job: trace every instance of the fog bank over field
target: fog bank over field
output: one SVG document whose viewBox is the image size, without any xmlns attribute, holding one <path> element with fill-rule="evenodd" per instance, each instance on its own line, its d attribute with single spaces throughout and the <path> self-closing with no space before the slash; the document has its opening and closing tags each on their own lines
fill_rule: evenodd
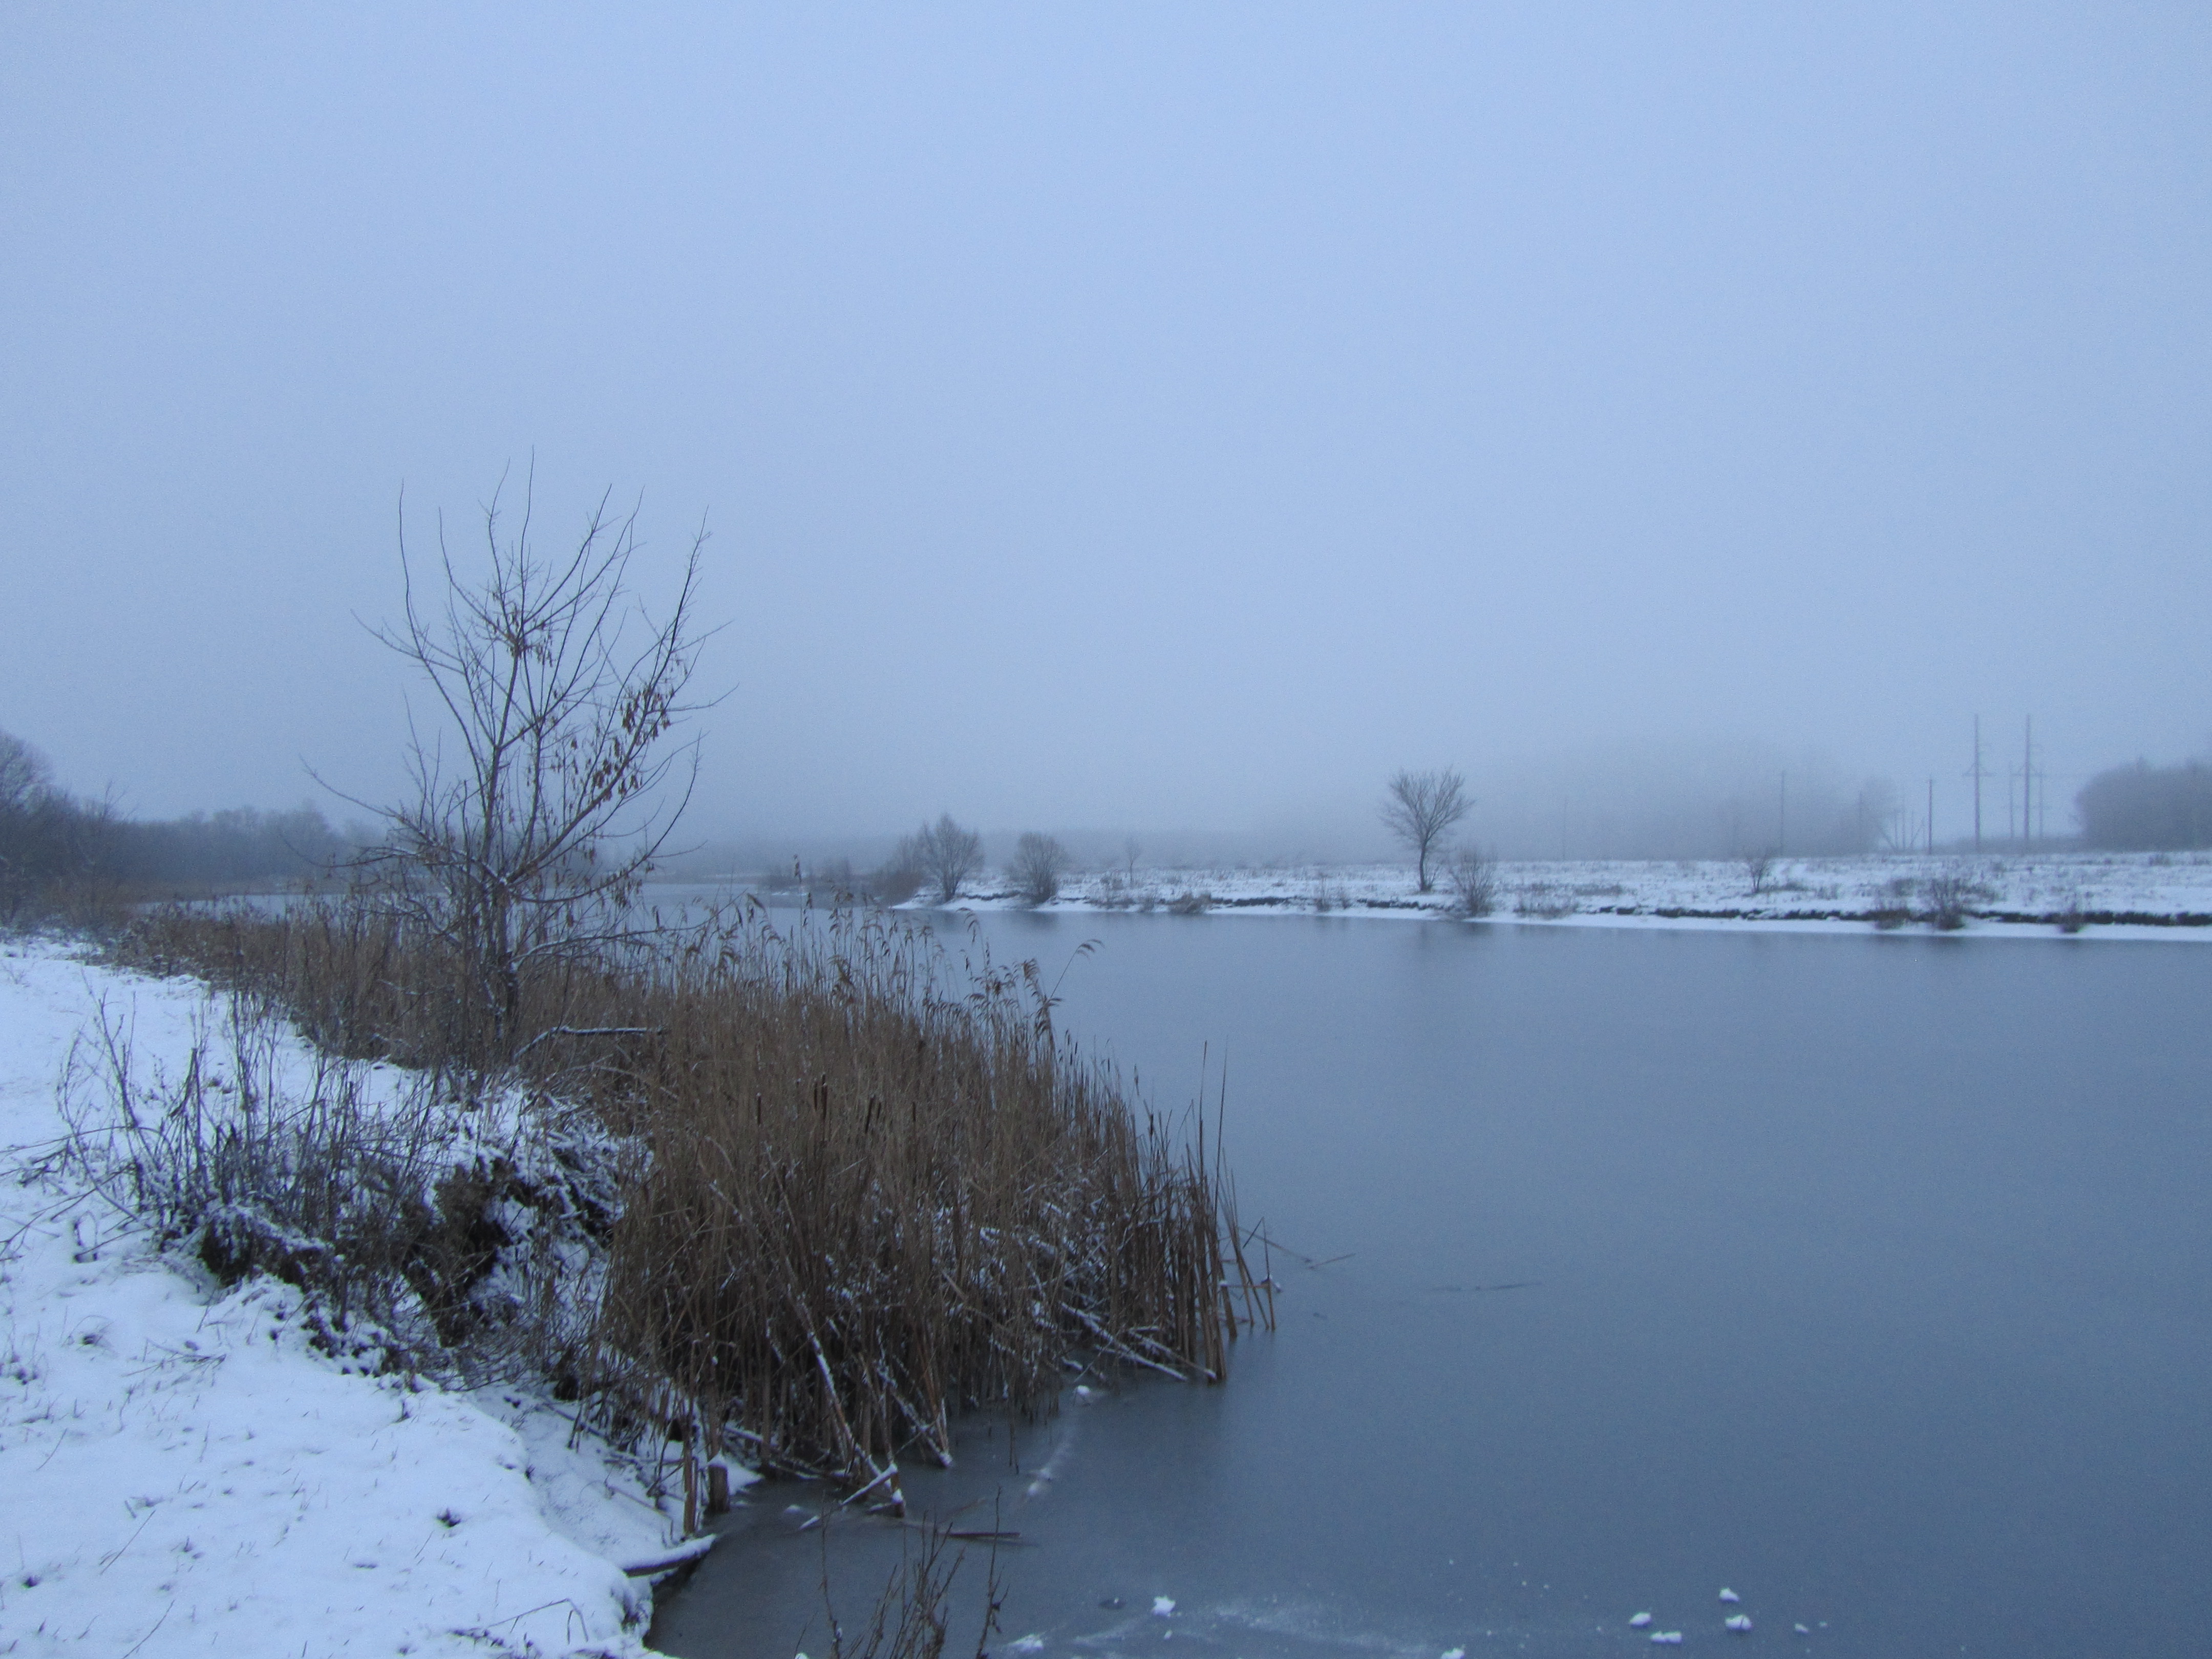
<svg viewBox="0 0 2212 1659">
<path fill-rule="evenodd" d="M 1820 753 L 1794 753 L 1750 741 L 1701 744 L 1622 742 L 1553 756 L 1462 765 L 1474 806 L 1446 840 L 1509 859 L 1717 858 L 1778 849 L 1805 855 L 1916 848 L 1925 843 L 1925 798 L 1875 772 L 1851 772 Z M 1133 838 L 1138 863 L 1156 866 L 1373 862 L 1406 855 L 1379 817 L 1386 775 L 1334 799 L 1315 798 L 1227 825 L 1054 823 L 1045 818 L 980 824 L 989 860 L 1001 861 L 1023 829 L 1056 833 L 1084 867 L 1109 868 L 1128 863 Z M 772 826 L 714 834 L 702 820 L 690 850 L 670 866 L 681 874 L 788 871 L 794 855 L 809 866 L 842 859 L 864 870 L 887 856 L 904 825 L 859 833 L 851 825 Z M 1946 778 L 1936 833 L 1946 841 L 1971 823 L 1971 793 Z M 1985 784 L 1984 816 L 1993 842 L 2005 830 L 2003 779 Z M 2073 833 L 2071 798 L 2053 805 L 2052 834 Z M 970 817 L 959 803 L 946 803 L 958 817 Z"/>
<path fill-rule="evenodd" d="M 333 822 L 402 793 L 410 671 L 368 635 L 400 612 L 399 534 L 434 562 L 441 525 L 465 573 L 502 473 L 512 532 L 535 457 L 534 537 L 556 554 L 611 488 L 617 512 L 641 502 L 640 593 L 661 600 L 703 521 L 701 618 L 729 624 L 703 654 L 696 838 L 890 836 L 945 810 L 979 827 L 1241 837 L 1256 856 L 1361 857 L 1382 848 L 1371 798 L 1397 768 L 1461 767 L 1481 804 L 1464 830 L 1504 850 L 1671 853 L 1859 831 L 1867 777 L 1890 777 L 1907 807 L 1936 779 L 1938 838 L 1964 834 L 1972 717 L 1986 720 L 1996 812 L 2031 714 L 2054 810 L 2102 767 L 2200 753 L 2212 732 L 2203 642 L 2212 635 L 2212 19 L 2193 9 L 1841 8 L 829 9 L 113 10 L 13 5 L 0 61 L 4 566 L 0 727 L 40 746 L 66 787 L 145 817 L 299 802 L 315 769 Z"/>
</svg>

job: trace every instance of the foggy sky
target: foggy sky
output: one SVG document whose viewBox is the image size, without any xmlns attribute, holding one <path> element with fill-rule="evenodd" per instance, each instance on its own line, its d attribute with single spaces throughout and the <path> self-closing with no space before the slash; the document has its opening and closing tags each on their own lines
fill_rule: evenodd
<svg viewBox="0 0 2212 1659">
<path fill-rule="evenodd" d="M 2056 805 L 2102 764 L 2206 749 L 2212 488 L 2212 25 L 2198 9 L 1232 6 L 556 9 L 9 7 L 0 17 L 0 490 L 6 505 L 0 726 L 44 747 L 66 784 L 147 813 L 319 800 L 305 766 L 373 800 L 399 789 L 405 676 L 362 628 L 398 611 L 397 514 L 463 536 L 504 468 L 537 463 L 540 544 L 556 547 L 603 489 L 641 500 L 648 592 L 708 524 L 711 714 L 692 828 L 702 835 L 891 832 L 946 809 L 987 826 L 1174 826 L 1320 837 L 1366 825 L 1389 771 L 1451 763 L 1498 781 L 1585 773 L 1596 790 L 1623 751 L 1744 756 L 1939 784 L 1938 831 L 1963 830 L 1971 717 L 2015 765 L 2021 715 L 2035 714 Z"/>
</svg>

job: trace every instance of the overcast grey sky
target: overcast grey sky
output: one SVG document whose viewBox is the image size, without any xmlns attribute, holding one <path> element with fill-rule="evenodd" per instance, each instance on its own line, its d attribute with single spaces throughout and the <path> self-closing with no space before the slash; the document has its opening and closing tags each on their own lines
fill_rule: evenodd
<svg viewBox="0 0 2212 1659">
<path fill-rule="evenodd" d="M 0 724 L 46 748 L 66 782 L 154 813 L 310 796 L 303 761 L 370 797 L 397 788 L 404 675 L 358 626 L 397 609 L 396 507 L 465 526 L 506 465 L 536 457 L 549 545 L 602 488 L 642 495 L 648 550 L 672 571 L 702 514 L 711 523 L 709 678 L 735 689 L 708 720 L 697 831 L 896 830 L 944 808 L 991 825 L 1281 826 L 1364 819 L 1391 769 L 1455 762 L 1489 776 L 1552 757 L 1751 745 L 1943 786 L 1942 830 L 1957 827 L 1972 714 L 2009 745 L 2033 710 L 2058 783 L 2112 760 L 2204 750 L 2212 599 L 2212 13 L 2184 6 L 1965 6 L 597 8 L 7 8 L 0 13 L 0 492 L 6 505 Z"/>
</svg>

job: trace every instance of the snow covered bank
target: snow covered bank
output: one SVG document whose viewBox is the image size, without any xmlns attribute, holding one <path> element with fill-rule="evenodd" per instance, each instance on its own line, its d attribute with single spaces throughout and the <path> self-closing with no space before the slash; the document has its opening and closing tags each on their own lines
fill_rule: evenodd
<svg viewBox="0 0 2212 1659">
<path fill-rule="evenodd" d="M 679 1547 L 681 1506 L 652 1498 L 653 1474 L 591 1437 L 574 1437 L 564 1409 L 533 1390 L 439 1388 L 323 1351 L 295 1289 L 264 1277 L 225 1290 L 191 1258 L 155 1253 L 146 1227 L 64 1174 L 54 1156 L 68 1130 L 57 1090 L 74 1041 L 102 1027 L 128 1030 L 132 1062 L 149 1081 L 175 1080 L 223 1009 L 195 983 L 146 979 L 88 964 L 52 941 L 0 941 L 0 1655 L 337 1654 L 642 1654 L 649 1591 L 623 1568 L 667 1559 Z M 286 1063 L 313 1066 L 296 1042 Z"/>
<path fill-rule="evenodd" d="M 2051 853 L 1987 858 L 1944 854 L 1776 860 L 1757 879 L 1743 860 L 1519 862 L 1498 864 L 1492 922 L 1579 926 L 1779 927 L 1862 932 L 1871 927 L 1923 926 L 1931 882 L 1960 882 L 1966 931 L 2049 935 L 2062 929 L 2100 938 L 2212 939 L 2212 854 L 2106 854 Z M 1407 866 L 1286 866 L 1129 870 L 1072 876 L 1048 910 L 1208 910 L 1260 914 L 1433 917 L 1449 915 L 1454 900 L 1445 887 L 1423 896 Z M 966 908 L 1026 908 L 1018 894 L 995 889 L 959 900 Z"/>
</svg>

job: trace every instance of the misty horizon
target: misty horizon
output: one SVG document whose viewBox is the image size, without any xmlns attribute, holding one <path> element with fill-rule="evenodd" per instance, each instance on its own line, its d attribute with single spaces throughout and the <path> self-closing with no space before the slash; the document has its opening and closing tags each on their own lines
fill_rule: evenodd
<svg viewBox="0 0 2212 1659">
<path fill-rule="evenodd" d="M 1469 837 L 1528 854 L 1746 846 L 1784 771 L 1844 806 L 1879 780 L 1948 842 L 1969 832 L 1972 720 L 1990 750 L 1983 812 L 1999 820 L 2032 715 L 2048 834 L 2071 834 L 2074 793 L 2106 766 L 2206 754 L 2208 338 L 2198 300 L 2212 275 L 2203 19 L 1863 9 L 1815 15 L 1140 13 L 1054 19 L 981 7 L 921 17 L 756 10 L 635 21 L 548 15 L 116 16 L 25 7 L 11 13 L 3 76 L 10 362 L 0 477 L 13 509 L 1 726 L 42 749 L 64 784 L 144 817 L 309 801 L 337 819 L 398 793 L 413 686 L 368 631 L 398 614 L 400 520 L 419 565 L 443 524 L 464 563 L 498 480 L 536 470 L 535 539 L 556 552 L 605 491 L 641 506 L 640 592 L 651 604 L 704 524 L 702 681 L 728 695 L 695 724 L 704 765 L 684 840 L 813 843 L 895 836 L 943 811 L 981 826 L 1232 839 L 1284 856 L 1387 853 L 1373 808 L 1396 768 L 1458 766 L 1480 801 Z"/>
</svg>

